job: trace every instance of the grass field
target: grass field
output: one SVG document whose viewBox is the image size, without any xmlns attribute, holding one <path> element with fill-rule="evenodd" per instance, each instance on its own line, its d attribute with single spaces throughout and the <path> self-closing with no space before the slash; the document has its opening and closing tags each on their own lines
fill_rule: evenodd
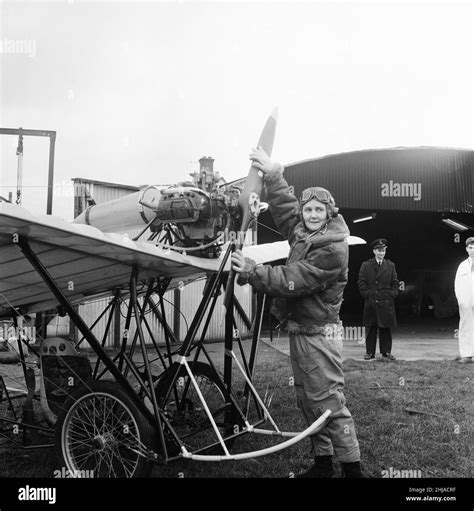
<svg viewBox="0 0 474 511">
<path fill-rule="evenodd" d="M 399 474 L 413 474 L 422 478 L 472 478 L 474 474 L 472 446 L 474 442 L 474 364 L 459 365 L 453 361 L 369 362 L 349 360 L 344 363 L 347 404 L 353 415 L 361 448 L 363 472 L 367 478 L 395 477 Z M 312 462 L 308 439 L 277 453 L 244 461 L 216 462 L 174 461 L 165 466 L 156 466 L 151 474 L 155 478 L 283 478 L 292 477 L 309 467 Z M 281 429 L 288 431 L 299 431 L 306 428 L 296 404 L 291 379 L 292 374 L 288 357 L 272 349 L 264 358 L 260 357 L 254 381 L 261 395 L 272 396 L 270 411 Z M 53 477 L 54 471 L 59 468 L 52 449 L 26 451 L 0 439 L 0 477 Z M 273 444 L 276 440 L 258 435 L 246 435 L 237 439 L 234 448 L 236 452 L 258 449 Z M 240 382 L 236 379 L 235 387 L 239 389 Z"/>
</svg>

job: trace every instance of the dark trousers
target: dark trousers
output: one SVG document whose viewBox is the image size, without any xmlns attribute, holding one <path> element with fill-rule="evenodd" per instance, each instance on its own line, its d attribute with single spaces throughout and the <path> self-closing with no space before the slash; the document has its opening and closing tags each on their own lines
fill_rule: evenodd
<svg viewBox="0 0 474 511">
<path fill-rule="evenodd" d="M 392 336 L 390 328 L 384 328 L 376 326 L 370 326 L 367 333 L 366 338 L 366 350 L 367 354 L 371 355 L 375 355 L 377 338 L 377 330 L 379 330 L 380 353 L 385 354 L 390 354 L 392 346 Z"/>
</svg>

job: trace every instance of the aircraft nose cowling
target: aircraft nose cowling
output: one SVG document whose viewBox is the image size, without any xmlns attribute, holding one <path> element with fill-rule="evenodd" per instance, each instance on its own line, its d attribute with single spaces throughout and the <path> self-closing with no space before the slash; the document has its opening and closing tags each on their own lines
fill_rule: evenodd
<svg viewBox="0 0 474 511">
<path fill-rule="evenodd" d="M 161 186 L 151 185 L 138 192 L 132 193 L 113 200 L 91 206 L 74 219 L 74 223 L 86 224 L 98 228 L 103 232 L 126 233 L 133 237 L 135 231 L 140 230 L 154 218 L 155 214 L 152 208 L 157 206 L 161 198 L 161 191 L 166 186 Z"/>
</svg>

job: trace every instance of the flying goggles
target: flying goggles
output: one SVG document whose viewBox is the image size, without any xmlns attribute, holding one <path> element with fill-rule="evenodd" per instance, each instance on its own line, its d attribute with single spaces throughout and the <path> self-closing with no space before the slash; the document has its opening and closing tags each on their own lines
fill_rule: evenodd
<svg viewBox="0 0 474 511">
<path fill-rule="evenodd" d="M 324 188 L 320 187 L 311 187 L 302 191 L 300 198 L 300 204 L 303 205 L 311 200 L 315 199 L 324 204 L 328 204 L 328 211 L 330 216 L 333 217 L 337 216 L 338 212 L 338 209 L 335 205 L 335 201 L 333 197 L 329 191 Z"/>
</svg>

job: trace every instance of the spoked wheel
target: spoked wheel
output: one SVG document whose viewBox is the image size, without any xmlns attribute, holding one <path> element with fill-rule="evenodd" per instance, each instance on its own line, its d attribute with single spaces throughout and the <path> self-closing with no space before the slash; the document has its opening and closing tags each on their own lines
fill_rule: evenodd
<svg viewBox="0 0 474 511">
<path fill-rule="evenodd" d="M 74 392 L 65 404 L 65 408 L 58 418 L 56 426 L 56 448 L 60 457 L 70 477 L 121 478 L 142 477 L 148 475 L 152 464 L 144 455 L 154 446 L 154 431 L 133 402 L 115 382 L 103 381 L 93 381 L 87 386 L 81 387 Z"/>
<path fill-rule="evenodd" d="M 184 366 L 178 363 L 174 363 L 166 375 L 159 380 L 155 388 L 158 404 L 165 413 L 176 434 L 184 444 L 189 452 L 194 452 L 206 448 L 218 442 L 218 438 L 203 404 Z M 210 365 L 201 362 L 191 363 L 190 366 L 198 387 L 223 439 L 234 430 L 234 424 L 235 411 L 232 406 L 226 403 L 226 393 L 224 385 L 216 372 Z M 235 439 L 229 439 L 225 443 L 229 448 Z M 218 446 L 213 451 L 222 453 L 222 448 Z M 176 443 L 170 451 L 176 453 L 177 449 Z M 173 379 L 177 372 L 175 383 L 171 386 Z M 172 437 L 167 434 L 168 441 Z"/>
</svg>

